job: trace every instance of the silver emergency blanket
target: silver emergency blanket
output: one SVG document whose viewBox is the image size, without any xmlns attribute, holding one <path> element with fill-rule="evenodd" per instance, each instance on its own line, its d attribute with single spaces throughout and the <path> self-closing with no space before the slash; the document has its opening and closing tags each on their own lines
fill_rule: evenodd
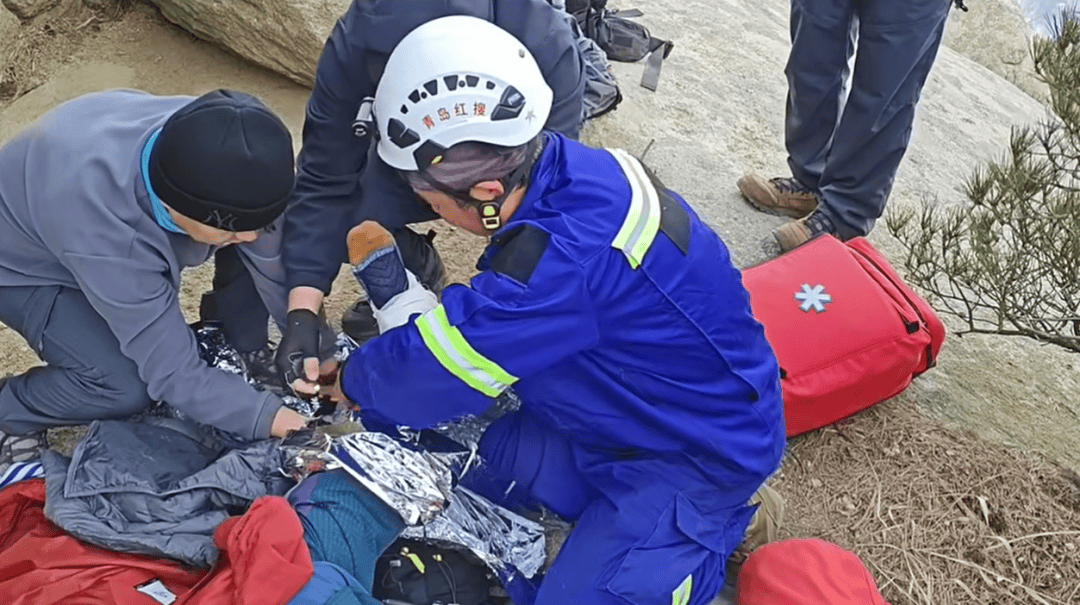
<svg viewBox="0 0 1080 605">
<path fill-rule="evenodd" d="M 406 537 L 463 546 L 472 552 L 503 578 L 518 572 L 531 578 L 545 562 L 545 533 L 541 525 L 515 514 L 460 486 L 454 488 L 454 477 L 464 475 L 477 460 L 476 447 L 485 429 L 496 418 L 520 407 L 521 401 L 509 390 L 499 397 L 484 417 L 469 417 L 435 426 L 435 431 L 463 447 L 430 452 L 425 446 L 421 432 L 398 426 L 399 440 L 379 432 L 356 432 L 331 438 L 333 426 L 359 420 L 357 415 L 345 414 L 342 407 L 333 416 L 321 419 L 332 425 L 296 432 L 281 443 L 286 460 L 282 473 L 299 481 L 313 472 L 340 467 L 394 509 L 408 525 L 404 533 Z M 221 370 L 242 375 L 257 389 L 269 388 L 252 379 L 242 358 L 227 342 L 221 330 L 213 326 L 198 326 L 195 330 L 200 355 L 208 364 Z M 276 390 L 288 407 L 310 417 L 325 409 L 321 402 L 303 400 Z M 344 360 L 357 345 L 343 333 L 338 340 L 338 360 Z"/>
<path fill-rule="evenodd" d="M 407 527 L 403 533 L 404 537 L 453 543 L 465 546 L 495 571 L 499 571 L 509 563 L 527 577 L 533 577 L 544 563 L 546 555 L 544 530 L 542 526 L 493 503 L 464 487 L 458 486 L 453 489 L 449 507 L 441 515 L 422 527 Z"/>
<path fill-rule="evenodd" d="M 466 547 L 496 572 L 508 572 L 510 566 L 530 578 L 545 562 L 545 534 L 542 526 L 511 512 L 460 486 L 452 487 L 452 465 L 465 470 L 475 457 L 474 451 L 438 453 L 414 449 L 382 433 L 363 431 L 335 439 L 324 457 L 328 462 L 327 468 L 342 468 L 400 514 L 408 526 L 403 535 L 422 540 L 447 543 Z"/>
<path fill-rule="evenodd" d="M 194 329 L 199 355 L 208 365 L 229 373 L 242 375 L 246 381 L 258 390 L 271 390 L 282 399 L 285 406 L 307 417 L 316 417 L 323 406 L 321 402 L 316 399 L 307 400 L 298 398 L 281 390 L 269 387 L 254 380 L 248 371 L 247 366 L 240 354 L 228 343 L 222 330 L 216 326 L 196 324 Z"/>
<path fill-rule="evenodd" d="M 448 466 L 427 452 L 408 449 L 387 435 L 374 432 L 360 432 L 335 439 L 327 455 L 330 463 L 327 468 L 342 468 L 399 513 L 408 525 L 427 524 L 445 510 L 452 490 L 452 477 Z"/>
<path fill-rule="evenodd" d="M 492 421 L 510 412 L 518 410 L 523 404 L 512 388 L 508 388 L 494 400 L 491 408 L 481 417 L 470 416 L 455 421 L 436 425 L 435 430 L 468 447 L 475 448 L 478 444 L 483 433 Z"/>
</svg>

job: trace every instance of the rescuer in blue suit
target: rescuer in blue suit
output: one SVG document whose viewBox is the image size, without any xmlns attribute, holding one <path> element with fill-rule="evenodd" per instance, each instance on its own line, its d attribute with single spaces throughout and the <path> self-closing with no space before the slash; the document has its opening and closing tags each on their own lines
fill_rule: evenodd
<svg viewBox="0 0 1080 605">
<path fill-rule="evenodd" d="M 297 190 L 285 213 L 283 249 L 289 295 L 290 318 L 277 351 L 277 366 L 292 382 L 296 375 L 309 381 L 302 390 L 312 387 L 321 360 L 324 373 L 335 364 L 320 355 L 318 314 L 345 257 L 345 235 L 349 228 L 364 220 L 377 221 L 393 232 L 406 265 L 431 289 L 440 290 L 446 278 L 444 265 L 429 239 L 405 226 L 437 218 L 371 150 L 372 146 L 354 136 L 353 123 L 362 99 L 374 94 L 390 53 L 408 32 L 427 21 L 450 15 L 468 15 L 489 21 L 520 39 L 533 55 L 553 92 L 553 105 L 544 127 L 576 139 L 584 118 L 585 62 L 576 42 L 574 18 L 545 0 L 435 0 L 413 1 L 389 0 L 353 0 L 330 34 L 318 64 L 313 91 L 307 105 L 303 133 L 303 147 L 297 160 Z M 371 328 L 371 309 L 364 300 L 345 311 L 342 329 L 358 341 L 365 341 Z M 235 296 L 236 287 L 224 293 Z"/>
<path fill-rule="evenodd" d="M 784 441 L 778 366 L 760 325 L 752 318 L 747 294 L 722 242 L 680 197 L 667 190 L 641 162 L 625 152 L 593 149 L 542 129 L 553 96 L 523 44 L 484 20 L 457 16 L 433 20 L 410 33 L 392 53 L 372 105 L 378 152 L 442 218 L 464 229 L 492 239 L 469 286 L 446 287 L 440 304 L 383 333 L 352 354 L 342 370 L 340 390 L 370 418 L 419 428 L 452 418 L 484 413 L 500 393 L 512 386 L 524 405 L 490 424 L 479 446 L 489 470 L 577 525 L 539 588 L 536 603 L 705 605 L 722 587 L 725 560 L 739 544 L 754 510 L 746 502 L 779 465 Z"/>
</svg>

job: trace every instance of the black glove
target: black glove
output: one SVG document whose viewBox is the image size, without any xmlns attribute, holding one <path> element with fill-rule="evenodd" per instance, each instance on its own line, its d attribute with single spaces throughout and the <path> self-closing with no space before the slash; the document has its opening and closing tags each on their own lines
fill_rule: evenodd
<svg viewBox="0 0 1080 605">
<path fill-rule="evenodd" d="M 291 386 L 294 381 L 299 378 L 307 380 L 303 370 L 303 361 L 307 358 L 319 359 L 320 345 L 320 331 L 324 322 L 317 314 L 307 309 L 296 309 L 288 312 L 285 330 L 275 356 L 275 365 L 284 378 L 286 385 Z"/>
</svg>

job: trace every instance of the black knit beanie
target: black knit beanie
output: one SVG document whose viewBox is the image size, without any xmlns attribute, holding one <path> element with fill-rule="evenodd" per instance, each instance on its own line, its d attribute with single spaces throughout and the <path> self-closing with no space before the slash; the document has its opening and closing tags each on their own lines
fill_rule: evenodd
<svg viewBox="0 0 1080 605">
<path fill-rule="evenodd" d="M 149 162 L 149 176 L 152 189 L 164 204 L 185 216 L 212 227 L 233 232 L 257 230 L 270 224 L 283 212 L 293 190 L 295 181 L 293 151 L 290 133 L 278 117 L 259 100 L 248 94 L 227 90 L 216 90 L 199 97 L 174 113 L 165 123 L 151 151 Z"/>
</svg>

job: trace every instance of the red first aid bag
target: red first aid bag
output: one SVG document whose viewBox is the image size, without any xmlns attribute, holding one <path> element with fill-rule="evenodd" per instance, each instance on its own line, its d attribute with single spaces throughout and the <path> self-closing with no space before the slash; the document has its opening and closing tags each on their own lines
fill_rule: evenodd
<svg viewBox="0 0 1080 605">
<path fill-rule="evenodd" d="M 863 237 L 843 243 L 831 236 L 822 236 L 781 256 L 743 271 L 743 282 L 750 295 L 753 315 L 764 327 L 765 336 L 775 352 L 781 371 L 786 428 L 789 437 L 828 425 L 900 393 L 918 375 L 933 366 L 944 338 L 944 327 L 927 303 L 906 286 L 879 252 Z"/>
</svg>

